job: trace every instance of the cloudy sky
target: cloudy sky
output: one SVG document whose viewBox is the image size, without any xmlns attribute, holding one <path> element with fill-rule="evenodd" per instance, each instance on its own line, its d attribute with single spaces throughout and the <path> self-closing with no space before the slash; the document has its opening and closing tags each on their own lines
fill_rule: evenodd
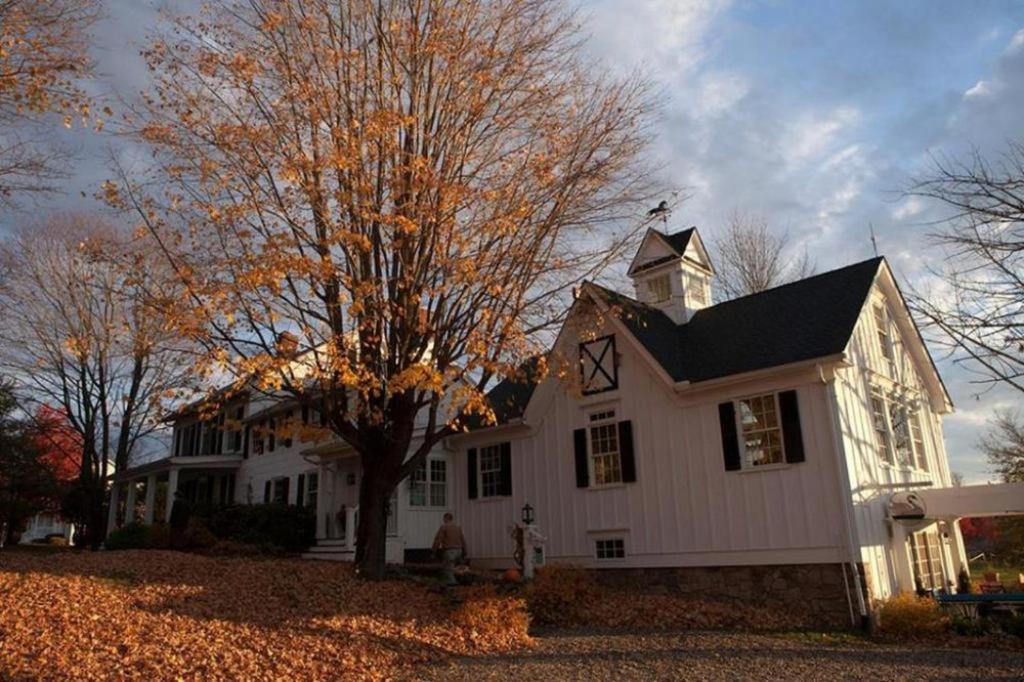
<svg viewBox="0 0 1024 682">
<path fill-rule="evenodd" d="M 1024 139 L 1024 2 L 971 0 L 807 2 L 737 2 L 702 0 L 580 0 L 591 53 L 613 70 L 644 69 L 663 93 L 665 104 L 653 150 L 668 185 L 685 188 L 689 198 L 673 217 L 679 229 L 693 224 L 713 236 L 734 210 L 759 215 L 806 247 L 822 271 L 873 256 L 867 225 L 873 224 L 880 250 L 905 281 L 918 282 L 928 261 L 941 256 L 926 248 L 927 223 L 941 216 L 936 207 L 899 196 L 911 177 L 926 170 L 931 155 L 960 155 L 974 147 L 995 156 L 1008 139 Z M 107 17 L 97 29 L 95 57 L 101 74 L 92 86 L 97 94 L 131 94 L 144 87 L 146 74 L 138 53 L 162 3 L 149 0 L 107 0 Z M 980 392 L 959 369 L 940 359 L 940 366 L 958 409 L 946 422 L 947 445 L 953 468 L 971 481 L 985 481 L 990 473 L 975 444 L 994 408 L 1019 400 L 1007 391 Z M 76 131 L 58 133 L 80 156 L 65 196 L 34 209 L 99 207 L 90 197 L 106 175 L 110 154 L 126 157 L 139 153 L 106 136 Z M 0 230 L 25 217 L 0 217 Z"/>
</svg>

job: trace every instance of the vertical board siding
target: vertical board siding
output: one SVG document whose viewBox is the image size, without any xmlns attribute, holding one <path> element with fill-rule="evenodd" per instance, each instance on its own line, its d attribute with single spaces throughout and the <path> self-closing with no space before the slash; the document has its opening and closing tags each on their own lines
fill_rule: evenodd
<svg viewBox="0 0 1024 682">
<path fill-rule="evenodd" d="M 542 421 L 491 438 L 513 440 L 514 497 L 502 501 L 468 500 L 463 487 L 457 486 L 455 507 L 475 559 L 510 563 L 512 547 L 507 528 L 520 519 L 520 507 L 527 501 L 534 507 L 550 560 L 591 560 L 594 536 L 620 534 L 626 537 L 629 557 L 619 565 L 657 564 L 670 555 L 678 565 L 713 565 L 716 553 L 736 564 L 736 552 L 756 551 L 749 563 L 765 563 L 765 552 L 775 552 L 781 564 L 790 550 L 813 551 L 839 557 L 841 494 L 836 485 L 836 455 L 829 427 L 825 388 L 812 373 L 782 381 L 777 378 L 735 389 L 724 388 L 698 397 L 675 396 L 648 367 L 625 338 L 617 344 L 620 355 L 619 390 L 579 400 L 561 387 L 549 393 L 551 402 L 538 411 Z M 797 388 L 807 461 L 769 470 L 728 472 L 724 469 L 717 403 L 749 394 Z M 589 412 L 615 408 L 617 421 L 632 420 L 637 482 L 599 488 L 576 488 L 572 430 L 586 427 Z M 467 448 L 485 446 L 490 437 L 482 433 L 469 435 L 457 448 L 455 471 L 463 471 Z"/>
</svg>

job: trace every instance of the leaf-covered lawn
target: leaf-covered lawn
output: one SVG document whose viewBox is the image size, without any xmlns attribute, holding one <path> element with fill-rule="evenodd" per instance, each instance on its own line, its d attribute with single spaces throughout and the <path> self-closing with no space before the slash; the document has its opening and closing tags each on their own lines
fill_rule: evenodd
<svg viewBox="0 0 1024 682">
<path fill-rule="evenodd" d="M 347 564 L 240 558 L 214 558 L 169 551 L 88 552 L 0 551 L 0 679 L 246 679 L 377 679 L 394 677 L 413 664 L 450 656 L 508 651 L 526 645 L 526 615 L 523 603 L 485 591 L 470 591 L 461 607 L 452 607 L 444 597 L 407 582 L 366 583 L 357 580 Z"/>
</svg>

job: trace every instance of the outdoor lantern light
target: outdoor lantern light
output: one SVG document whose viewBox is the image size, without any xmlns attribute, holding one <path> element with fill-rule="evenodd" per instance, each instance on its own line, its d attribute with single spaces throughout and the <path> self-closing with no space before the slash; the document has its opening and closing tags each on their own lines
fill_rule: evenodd
<svg viewBox="0 0 1024 682">
<path fill-rule="evenodd" d="M 532 506 L 528 503 L 523 506 L 522 511 L 522 519 L 523 523 L 528 525 L 533 523 L 534 519 L 534 511 Z"/>
</svg>

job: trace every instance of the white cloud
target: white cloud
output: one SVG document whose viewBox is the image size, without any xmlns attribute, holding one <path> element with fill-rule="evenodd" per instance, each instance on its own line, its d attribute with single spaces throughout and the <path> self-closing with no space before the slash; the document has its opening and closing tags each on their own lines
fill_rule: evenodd
<svg viewBox="0 0 1024 682">
<path fill-rule="evenodd" d="M 976 82 L 976 84 L 964 92 L 964 97 L 968 99 L 975 98 L 980 98 L 990 96 L 996 92 L 998 88 L 998 85 L 992 81 L 981 79 Z"/>
<path fill-rule="evenodd" d="M 694 116 L 698 118 L 713 118 L 726 112 L 738 104 L 750 91 L 749 81 L 736 73 L 720 72 L 703 74 L 699 80 L 697 97 L 693 99 L 691 108 Z"/>
<path fill-rule="evenodd" d="M 897 221 L 903 221 L 918 215 L 925 210 L 925 205 L 922 199 L 918 197 L 910 197 L 904 201 L 892 211 L 892 218 Z"/>
<path fill-rule="evenodd" d="M 1009 42 L 1007 49 L 1008 52 L 1015 52 L 1024 48 L 1024 27 L 1015 33 Z"/>
<path fill-rule="evenodd" d="M 788 164 L 798 164 L 820 158 L 828 150 L 839 135 L 855 125 L 860 118 L 860 111 L 854 107 L 842 106 L 823 116 L 812 114 L 802 116 L 792 128 L 782 153 Z"/>
</svg>

